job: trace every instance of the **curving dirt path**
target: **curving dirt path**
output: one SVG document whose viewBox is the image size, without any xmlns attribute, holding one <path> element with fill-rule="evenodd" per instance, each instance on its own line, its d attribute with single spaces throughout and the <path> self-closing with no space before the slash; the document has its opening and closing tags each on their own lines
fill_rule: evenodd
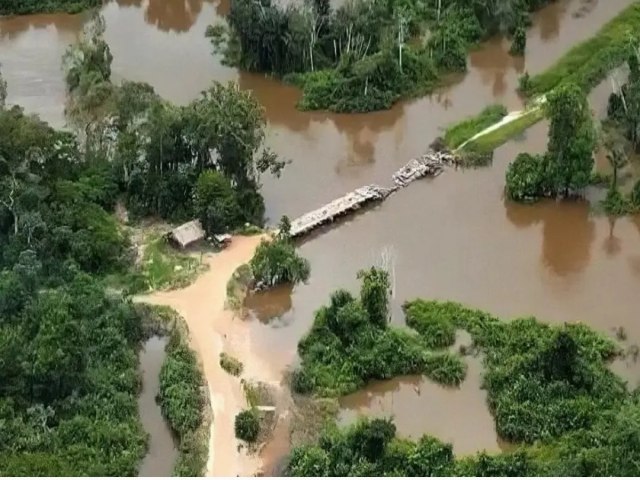
<svg viewBox="0 0 640 480">
<path fill-rule="evenodd" d="M 239 379 L 228 374 L 219 365 L 219 356 L 222 351 L 232 354 L 244 363 L 243 377 L 268 382 L 277 381 L 277 375 L 268 368 L 267 363 L 252 352 L 248 326 L 231 312 L 225 309 L 226 289 L 227 281 L 239 266 L 249 261 L 261 240 L 261 236 L 246 237 L 235 236 L 229 247 L 216 254 L 208 254 L 204 259 L 210 268 L 186 288 L 165 292 L 157 292 L 137 297 L 137 301 L 172 307 L 184 318 L 189 328 L 191 345 L 201 360 L 210 395 L 213 417 L 210 435 L 207 476 L 252 476 L 261 468 L 259 457 L 246 455 L 245 449 L 240 450 L 234 431 L 234 416 L 247 405 Z"/>
</svg>

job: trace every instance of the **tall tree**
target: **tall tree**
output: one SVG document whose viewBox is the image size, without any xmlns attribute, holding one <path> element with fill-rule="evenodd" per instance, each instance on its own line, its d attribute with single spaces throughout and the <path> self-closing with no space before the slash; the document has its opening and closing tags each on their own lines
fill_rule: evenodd
<svg viewBox="0 0 640 480">
<path fill-rule="evenodd" d="M 362 280 L 360 295 L 360 299 L 368 314 L 370 322 L 382 328 L 386 328 L 390 315 L 388 303 L 391 289 L 389 275 L 385 270 L 376 267 L 372 267 L 368 270 L 363 270 L 358 273 L 358 278 Z"/>
<path fill-rule="evenodd" d="M 556 194 L 568 195 L 587 186 L 594 163 L 593 153 L 596 147 L 596 135 L 591 114 L 585 94 L 576 84 L 565 84 L 548 94 L 546 108 L 550 119 L 549 138 L 546 159 L 546 179 L 548 183 L 547 188 Z"/>
</svg>

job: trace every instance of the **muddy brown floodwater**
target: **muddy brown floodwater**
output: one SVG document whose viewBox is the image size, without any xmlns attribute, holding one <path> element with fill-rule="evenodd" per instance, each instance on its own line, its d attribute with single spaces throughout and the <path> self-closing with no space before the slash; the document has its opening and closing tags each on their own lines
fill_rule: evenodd
<svg viewBox="0 0 640 480">
<path fill-rule="evenodd" d="M 447 172 L 436 179 L 416 183 L 394 195 L 383 204 L 305 241 L 300 250 L 311 262 L 312 276 L 308 285 L 252 299 L 251 307 L 262 321 L 251 322 L 252 345 L 273 368 L 284 369 L 296 359 L 296 344 L 312 323 L 313 312 L 326 301 L 330 292 L 339 287 L 357 288 L 356 271 L 378 260 L 383 249 L 391 249 L 395 258 L 394 322 L 402 325 L 401 302 L 414 297 L 456 300 L 507 318 L 531 314 L 552 322 L 580 320 L 604 332 L 623 325 L 630 345 L 640 342 L 637 295 L 640 287 L 640 217 L 614 221 L 592 215 L 587 202 L 516 205 L 503 200 L 504 172 L 509 162 L 521 151 L 539 152 L 545 149 L 547 125 L 542 123 L 497 150 L 492 167 Z M 336 115 L 295 111 L 299 91 L 274 80 L 224 67 L 212 53 L 203 31 L 228 9 L 228 3 L 196 0 L 121 0 L 109 2 L 102 10 L 107 23 L 106 38 L 114 54 L 113 78 L 147 81 L 163 96 L 180 104 L 191 100 L 213 80 L 237 80 L 242 88 L 252 90 L 264 107 L 268 121 L 267 143 L 281 156 L 294 160 L 278 180 L 265 177 L 263 189 L 269 217 L 274 221 L 284 214 L 294 217 L 366 183 L 389 184 L 391 172 L 424 150 L 446 125 L 475 113 L 490 103 L 501 102 L 513 109 L 522 105 L 514 90 L 521 72 L 539 73 L 621 11 L 633 0 L 560 0 L 534 15 L 524 60 L 511 58 L 505 39 L 489 40 L 470 56 L 468 73 L 431 96 L 399 104 L 389 111 L 360 115 Z M 459 391 L 448 391 L 422 381 L 416 393 L 413 381 L 378 384 L 346 401 L 344 412 L 364 408 L 395 415 L 401 434 L 434 433 L 452 442 L 457 452 L 467 453 L 477 448 L 497 449 L 499 445 L 487 413 L 479 413 L 485 397 L 472 375 Z M 0 19 L 0 60 L 9 88 L 9 103 L 18 103 L 58 126 L 63 124 L 64 87 L 59 59 L 67 44 L 76 39 L 84 21 L 83 16 L 56 15 Z M 607 92 L 604 84 L 592 98 L 595 111 L 602 111 Z M 630 379 L 639 377 L 636 363 L 620 367 Z M 467 410 L 477 413 L 479 420 L 466 422 Z"/>
<path fill-rule="evenodd" d="M 141 421 L 145 430 L 149 435 L 148 450 L 139 468 L 139 476 L 144 477 L 170 476 L 177 458 L 178 454 L 171 431 L 162 415 L 160 406 L 156 403 L 156 397 L 159 392 L 159 376 L 162 365 L 166 356 L 165 349 L 167 342 L 166 338 L 153 336 L 143 344 L 139 359 L 142 378 L 142 390 L 138 400 L 138 404 Z"/>
</svg>

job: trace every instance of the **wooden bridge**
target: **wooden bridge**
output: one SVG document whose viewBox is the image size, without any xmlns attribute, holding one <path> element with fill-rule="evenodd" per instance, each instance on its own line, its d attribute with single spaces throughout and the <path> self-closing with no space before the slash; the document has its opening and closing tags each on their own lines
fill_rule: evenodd
<svg viewBox="0 0 640 480">
<path fill-rule="evenodd" d="M 370 203 L 384 200 L 392 193 L 418 179 L 427 176 L 437 176 L 444 170 L 445 166 L 457 163 L 456 157 L 451 153 L 444 151 L 429 151 L 420 157 L 411 160 L 392 175 L 393 186 L 388 188 L 373 184 L 361 187 L 345 195 L 330 202 L 324 206 L 303 215 L 292 221 L 290 233 L 292 237 L 299 237 L 337 218 L 350 213 Z"/>
</svg>

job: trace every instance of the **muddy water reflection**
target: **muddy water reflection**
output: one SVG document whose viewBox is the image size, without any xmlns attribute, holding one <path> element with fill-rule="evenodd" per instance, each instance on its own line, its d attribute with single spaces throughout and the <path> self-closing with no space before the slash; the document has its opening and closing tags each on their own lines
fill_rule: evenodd
<svg viewBox="0 0 640 480">
<path fill-rule="evenodd" d="M 342 398 L 340 402 L 341 408 L 339 422 L 346 424 L 352 423 L 359 415 L 379 417 L 392 417 L 397 428 L 402 436 L 417 440 L 427 433 L 443 441 L 452 443 L 454 451 L 457 455 L 467 455 L 484 450 L 489 452 L 498 451 L 509 445 L 500 440 L 495 432 L 494 421 L 486 407 L 486 394 L 481 388 L 482 362 L 480 357 L 466 356 L 465 361 L 468 367 L 467 375 L 463 383 L 457 388 L 442 387 L 421 376 L 407 376 L 388 381 L 375 382 L 363 390 Z M 461 346 L 470 346 L 472 342 L 469 333 L 459 331 L 452 351 L 458 352 Z"/>
<path fill-rule="evenodd" d="M 281 327 L 288 326 L 294 317 L 294 312 L 291 311 L 292 307 L 292 297 L 293 287 L 290 285 L 284 285 L 265 292 L 261 292 L 249 295 L 245 300 L 244 306 L 249 312 L 252 318 L 273 327 Z"/>
<path fill-rule="evenodd" d="M 167 342 L 165 338 L 155 336 L 146 341 L 140 353 L 140 367 L 142 374 L 142 390 L 138 399 L 138 405 L 141 421 L 145 430 L 149 435 L 148 451 L 139 469 L 139 476 L 146 477 L 170 476 L 178 454 L 171 432 L 162 415 L 161 410 L 155 399 L 159 391 L 159 376 L 162 364 L 166 355 L 165 348 Z"/>
</svg>

